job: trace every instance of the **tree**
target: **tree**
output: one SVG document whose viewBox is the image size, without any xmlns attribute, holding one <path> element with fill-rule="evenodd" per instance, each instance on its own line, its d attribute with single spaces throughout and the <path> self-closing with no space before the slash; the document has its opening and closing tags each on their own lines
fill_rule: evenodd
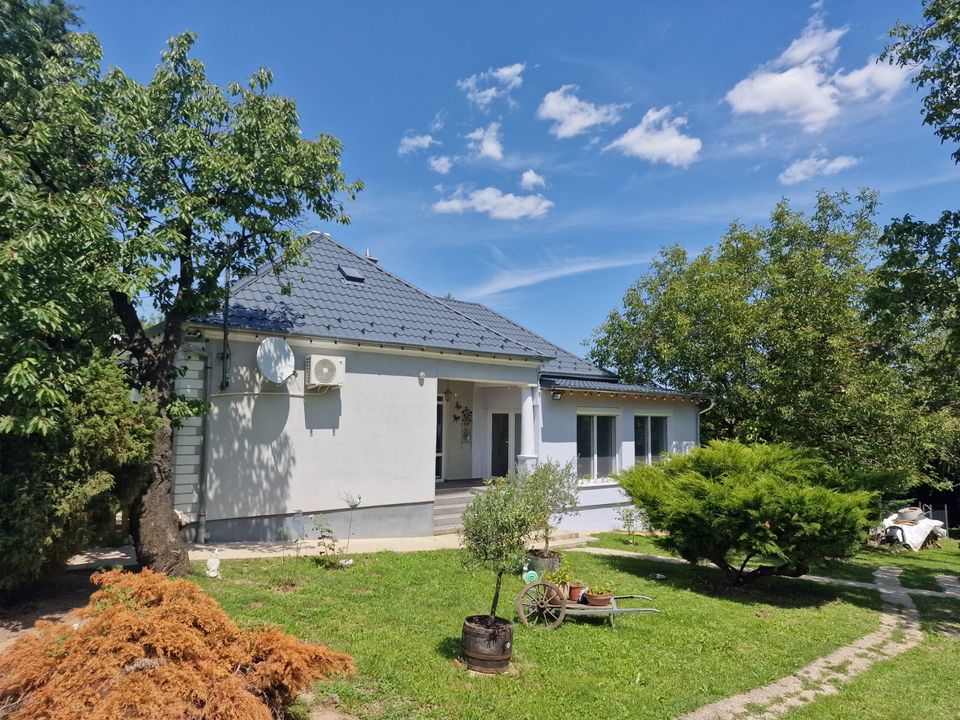
<svg viewBox="0 0 960 720">
<path fill-rule="evenodd" d="M 715 249 L 710 247 L 691 259 L 681 247 L 669 247 L 625 294 L 623 311 L 614 311 L 595 334 L 591 358 L 616 370 L 629 381 L 662 383 L 678 389 L 705 392 L 717 401 L 714 411 L 703 416 L 703 437 L 778 442 L 815 448 L 844 470 L 887 479 L 890 491 L 937 479 L 935 463 L 957 434 L 948 416 L 928 410 L 923 394 L 908 385 L 898 371 L 877 354 L 876 339 L 864 314 L 865 298 L 874 280 L 867 265 L 879 232 L 873 221 L 877 198 L 863 192 L 853 208 L 848 194 L 820 194 L 810 217 L 779 202 L 768 225 L 749 229 L 734 223 Z"/>
<path fill-rule="evenodd" d="M 74 373 L 75 385 L 58 409 L 63 419 L 54 430 L 33 436 L 28 440 L 8 434 L 0 435 L 0 591 L 16 588 L 40 577 L 45 572 L 56 567 L 113 528 L 115 516 L 142 490 L 152 449 L 155 407 L 132 402 L 118 363 L 111 357 L 96 357 Z"/>
<path fill-rule="evenodd" d="M 76 19 L 66 4 L 9 0 L 0 12 L 0 588 L 7 589 L 29 582 L 67 558 L 95 536 L 121 506 L 139 491 L 153 431 L 153 410 L 149 404 L 135 405 L 111 350 L 110 334 L 118 328 L 103 287 L 108 275 L 100 253 L 109 234 L 109 197 L 105 188 L 103 104 L 97 93 L 99 48 L 91 36 L 67 32 Z"/>
<path fill-rule="evenodd" d="M 916 24 L 897 22 L 889 34 L 897 41 L 887 45 L 879 60 L 913 70 L 911 80 L 918 89 L 929 89 L 923 100 L 923 123 L 934 127 L 942 142 L 960 142 L 960 73 L 960 2 L 956 0 L 923 0 L 923 14 L 925 22 Z M 960 162 L 960 147 L 952 153 L 955 161 Z"/>
<path fill-rule="evenodd" d="M 544 542 L 543 554 L 550 557 L 557 557 L 556 553 L 550 553 L 549 543 L 553 528 L 551 524 L 553 520 L 576 512 L 579 505 L 578 495 L 579 484 L 573 460 L 563 465 L 556 461 L 541 462 L 534 470 L 518 469 L 510 480 L 522 488 L 526 502 L 534 517 L 535 530 Z"/>
<path fill-rule="evenodd" d="M 858 550 L 868 524 L 868 508 L 873 496 L 870 492 L 842 490 L 851 481 L 808 452 L 781 445 L 747 445 L 734 441 L 715 441 L 706 446 L 654 466 L 637 466 L 621 473 L 619 479 L 625 491 L 646 514 L 652 526 L 669 533 L 656 541 L 693 564 L 707 559 L 719 567 L 730 584 L 743 585 L 762 577 L 779 576 L 798 577 L 808 572 L 811 564 L 824 559 L 849 557 Z M 769 563 L 747 570 L 749 563 L 757 559 Z"/>
<path fill-rule="evenodd" d="M 159 418 L 149 485 L 131 509 L 132 529 L 140 563 L 171 574 L 188 572 L 187 555 L 180 541 L 171 500 L 171 425 L 185 406 L 176 396 L 177 357 L 187 320 L 220 311 L 226 294 L 225 277 L 238 280 L 269 262 L 276 274 L 300 257 L 305 245 L 298 226 L 308 212 L 321 222 L 348 222 L 342 199 L 353 198 L 363 185 L 348 182 L 340 168 L 341 143 L 325 133 L 310 141 L 302 138 L 296 106 L 293 100 L 268 93 L 273 77 L 266 68 L 256 72 L 245 87 L 233 82 L 225 90 L 207 80 L 203 63 L 189 55 L 196 36 L 187 32 L 171 39 L 152 80 L 144 86 L 115 69 L 103 79 L 107 118 L 109 185 L 114 193 L 111 206 L 113 234 L 102 255 L 113 263 L 109 297 L 123 330 L 123 347 L 133 360 L 136 385 L 157 403 Z M 142 319 L 153 310 L 163 317 L 157 335 L 149 335 Z"/>
<path fill-rule="evenodd" d="M 522 568 L 526 557 L 526 539 L 534 531 L 536 519 L 519 484 L 502 479 L 489 482 L 484 491 L 476 495 L 464 511 L 462 519 L 461 544 L 467 553 L 468 560 L 496 574 L 496 584 L 489 617 L 490 624 L 495 623 L 503 575 Z"/>
</svg>

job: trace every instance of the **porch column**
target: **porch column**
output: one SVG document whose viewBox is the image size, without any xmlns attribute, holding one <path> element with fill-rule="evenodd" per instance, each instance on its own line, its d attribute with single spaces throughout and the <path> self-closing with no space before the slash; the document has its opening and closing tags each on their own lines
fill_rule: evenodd
<svg viewBox="0 0 960 720">
<path fill-rule="evenodd" d="M 538 386 L 528 386 L 521 389 L 522 396 L 521 415 L 520 450 L 518 457 L 518 463 L 523 467 L 531 470 L 536 466 L 538 458 L 536 453 L 535 430 L 534 395 L 537 391 Z"/>
</svg>

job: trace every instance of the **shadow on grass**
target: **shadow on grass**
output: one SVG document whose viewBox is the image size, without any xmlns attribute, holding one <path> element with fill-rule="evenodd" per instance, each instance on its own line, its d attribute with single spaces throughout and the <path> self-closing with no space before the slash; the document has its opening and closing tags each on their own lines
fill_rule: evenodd
<svg viewBox="0 0 960 720">
<path fill-rule="evenodd" d="M 664 574 L 666 578 L 657 582 L 677 589 L 693 592 L 716 599 L 747 605 L 771 605 L 782 608 L 816 608 L 837 600 L 878 611 L 881 607 L 879 594 L 873 591 L 817 584 L 801 580 L 782 578 L 764 578 L 744 587 L 738 587 L 727 584 L 721 572 L 713 567 L 662 562 L 646 559 L 621 556 L 595 556 L 614 570 L 643 577 L 656 573 Z"/>
<path fill-rule="evenodd" d="M 461 658 L 461 640 L 459 636 L 449 636 L 443 638 L 437 643 L 436 648 L 437 653 L 446 659 L 453 660 Z"/>
</svg>

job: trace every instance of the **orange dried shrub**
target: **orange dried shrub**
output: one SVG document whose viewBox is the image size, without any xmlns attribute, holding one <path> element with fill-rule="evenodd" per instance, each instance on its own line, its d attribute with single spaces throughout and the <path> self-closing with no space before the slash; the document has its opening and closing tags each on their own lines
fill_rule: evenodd
<svg viewBox="0 0 960 720">
<path fill-rule="evenodd" d="M 16 720 L 75 720 L 79 718 L 161 720 L 269 720 L 282 715 L 283 708 L 316 680 L 354 671 L 353 658 L 318 645 L 305 643 L 272 627 L 249 631 L 240 629 L 212 598 L 207 597 L 193 582 L 172 579 L 146 569 L 138 574 L 115 570 L 96 574 L 92 579 L 100 588 L 91 597 L 76 626 L 63 623 L 38 623 L 38 631 L 24 635 L 0 659 L 0 718 Z"/>
</svg>

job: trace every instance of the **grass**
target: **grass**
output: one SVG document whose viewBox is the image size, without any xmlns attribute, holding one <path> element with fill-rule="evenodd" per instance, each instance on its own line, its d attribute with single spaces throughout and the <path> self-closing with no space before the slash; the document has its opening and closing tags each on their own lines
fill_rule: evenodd
<svg viewBox="0 0 960 720">
<path fill-rule="evenodd" d="M 777 579 L 742 592 L 715 586 L 718 575 L 709 568 L 674 566 L 632 558 L 568 554 L 574 573 L 588 581 L 606 580 L 620 593 L 649 594 L 662 614 L 619 617 L 615 628 L 586 619 L 567 622 L 557 630 L 516 626 L 514 660 L 520 677 L 470 678 L 458 662 L 460 626 L 464 616 L 484 611 L 493 590 L 491 574 L 463 568 L 456 550 L 427 553 L 360 555 L 353 569 L 321 570 L 309 559 L 224 561 L 221 580 L 210 580 L 197 571 L 197 580 L 241 624 L 275 623 L 303 639 L 325 642 L 356 657 L 358 672 L 354 678 L 324 684 L 320 690 L 338 694 L 345 709 L 365 718 L 444 718 L 464 720 L 498 717 L 535 720 L 568 716 L 571 710 L 597 717 L 647 719 L 673 717 L 723 697 L 770 682 L 877 628 L 878 598 L 872 593 Z M 522 584 L 518 577 L 506 578 L 500 614 L 513 618 L 513 601 Z M 663 583 L 646 579 L 654 571 L 668 575 Z"/>
<path fill-rule="evenodd" d="M 786 720 L 887 720 L 900 717 L 960 718 L 960 694 L 956 694 L 954 672 L 949 669 L 960 667 L 960 603 L 948 600 L 915 596 L 925 633 L 921 644 L 892 661 L 878 663 L 847 685 L 836 695 L 823 698 L 810 705 L 784 716 Z M 942 631 L 956 633 L 953 637 L 941 635 Z"/>
<path fill-rule="evenodd" d="M 850 560 L 824 562 L 814 566 L 810 571 L 814 574 L 837 578 L 867 582 L 873 582 L 873 572 L 882 566 L 902 567 L 901 583 L 906 587 L 935 590 L 943 589 L 935 579 L 936 574 L 950 575 L 960 579 L 960 545 L 956 539 L 943 539 L 940 548 L 933 548 L 916 552 L 909 550 L 893 550 L 886 548 L 865 548 Z M 596 546 L 648 554 L 672 555 L 657 544 L 653 538 L 646 536 L 635 536 L 631 538 L 622 533 L 598 533 Z"/>
</svg>

